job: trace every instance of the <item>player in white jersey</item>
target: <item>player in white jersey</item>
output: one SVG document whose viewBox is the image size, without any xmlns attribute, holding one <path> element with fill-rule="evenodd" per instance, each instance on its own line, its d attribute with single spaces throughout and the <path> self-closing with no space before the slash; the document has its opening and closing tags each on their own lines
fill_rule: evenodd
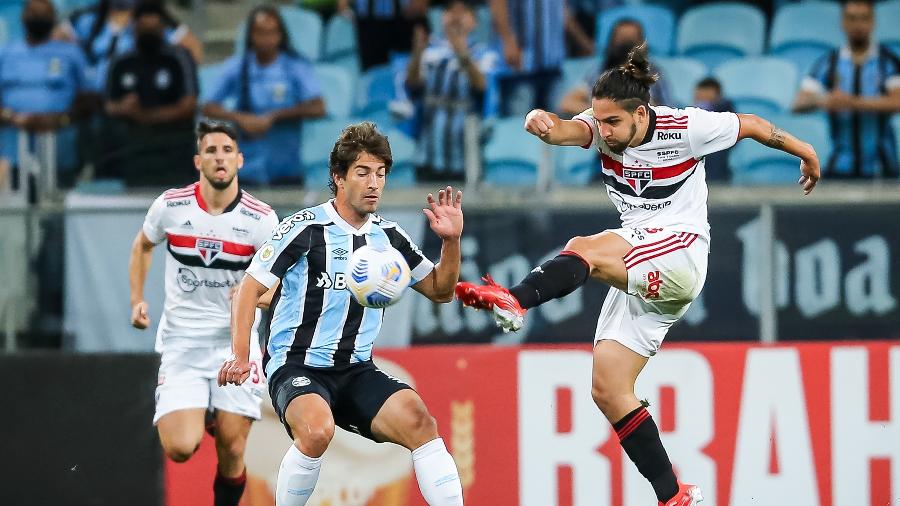
<svg viewBox="0 0 900 506">
<path fill-rule="evenodd" d="M 592 397 L 618 434 L 621 445 L 654 490 L 661 506 L 690 506 L 703 499 L 697 486 L 679 483 L 660 440 L 658 428 L 634 392 L 635 381 L 648 360 L 658 350 L 669 327 L 676 322 L 699 293 L 705 281 L 709 243 L 704 156 L 730 147 L 745 137 L 800 157 L 800 182 L 806 194 L 812 191 L 819 178 L 819 162 L 813 147 L 754 115 L 709 112 L 694 108 L 678 109 L 649 105 L 649 88 L 658 78 L 650 72 L 645 45 L 634 49 L 625 65 L 603 73 L 592 90 L 592 108 L 568 121 L 540 109 L 527 114 L 524 128 L 548 144 L 595 148 L 601 153 L 602 177 L 610 197 L 621 213 L 622 227 L 587 237 L 574 237 L 558 256 L 533 270 L 521 283 L 507 290 L 486 277 L 487 286 L 458 283 L 456 295 L 465 305 L 492 310 L 498 325 L 505 330 L 518 330 L 527 309 L 571 293 L 591 277 L 612 286 L 599 316 L 593 351 Z"/>
<path fill-rule="evenodd" d="M 132 246 L 129 268 L 133 326 L 145 330 L 150 324 L 148 305 L 143 299 L 143 290 L 154 247 L 164 241 L 167 245 L 165 276 L 165 303 L 157 330 L 156 349 L 161 355 L 154 421 L 166 456 L 177 462 L 184 462 L 196 451 L 202 438 L 207 414 L 212 415 L 218 460 L 217 474 L 213 485 L 216 505 L 238 505 L 247 477 L 242 456 L 252 421 L 261 417 L 260 404 L 264 388 L 264 378 L 260 368 L 261 352 L 257 342 L 250 346 L 253 365 L 251 380 L 240 386 L 217 387 L 216 380 L 220 365 L 231 353 L 230 322 L 231 297 L 258 248 L 267 240 L 278 223 L 277 215 L 270 207 L 239 188 L 237 174 L 244 162 L 236 142 L 236 131 L 226 124 L 203 121 L 199 124 L 197 137 L 198 153 L 193 160 L 200 175 L 199 181 L 187 187 L 166 191 L 154 201 Z"/>
</svg>

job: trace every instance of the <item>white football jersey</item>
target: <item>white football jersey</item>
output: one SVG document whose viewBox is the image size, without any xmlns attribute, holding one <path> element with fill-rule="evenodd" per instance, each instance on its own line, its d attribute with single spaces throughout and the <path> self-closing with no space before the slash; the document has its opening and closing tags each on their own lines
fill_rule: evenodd
<svg viewBox="0 0 900 506">
<path fill-rule="evenodd" d="M 677 109 L 663 106 L 650 106 L 650 125 L 641 145 L 626 148 L 622 154 L 613 153 L 600 137 L 598 124 L 590 108 L 573 118 L 584 122 L 589 126 L 593 136 L 592 141 L 582 148 L 596 148 L 600 153 L 602 168 L 601 177 L 606 186 L 609 197 L 620 211 L 622 226 L 628 228 L 663 228 L 699 234 L 709 240 L 709 226 L 707 216 L 707 201 L 708 191 L 705 179 L 704 156 L 729 148 L 737 142 L 740 124 L 736 114 L 728 112 L 711 112 L 696 108 Z"/>
<path fill-rule="evenodd" d="M 200 193 L 199 182 L 183 188 L 168 190 L 157 198 L 149 209 L 143 225 L 143 233 L 156 245 L 166 240 L 167 248 L 165 275 L 165 301 L 157 332 L 156 349 L 161 352 L 168 347 L 190 347 L 227 345 L 231 341 L 230 326 L 231 292 L 240 282 L 255 253 L 271 235 L 278 222 L 276 214 L 271 207 L 240 189 L 236 199 L 219 215 L 210 215 Z"/>
</svg>

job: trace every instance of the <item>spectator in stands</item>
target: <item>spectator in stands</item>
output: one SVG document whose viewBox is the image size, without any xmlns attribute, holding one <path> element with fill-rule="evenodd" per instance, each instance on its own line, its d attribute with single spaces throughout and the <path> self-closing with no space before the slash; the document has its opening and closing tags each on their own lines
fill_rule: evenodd
<svg viewBox="0 0 900 506">
<path fill-rule="evenodd" d="M 60 24 L 56 32 L 57 38 L 76 42 L 82 47 L 98 88 L 102 89 L 105 84 L 109 63 L 114 56 L 124 54 L 134 48 L 134 35 L 133 10 L 138 0 L 100 0 L 97 4 L 75 11 L 67 20 Z M 202 42 L 192 34 L 187 26 L 178 22 L 165 8 L 162 9 L 165 28 L 165 38 L 169 43 L 179 45 L 189 50 L 196 63 L 202 62 L 203 53 Z M 153 0 L 158 4 L 162 7 L 162 0 Z"/>
<path fill-rule="evenodd" d="M 638 21 L 631 19 L 622 19 L 612 28 L 606 47 L 603 61 L 598 67 L 586 75 L 583 81 L 568 91 L 561 101 L 558 108 L 561 113 L 568 115 L 576 115 L 590 107 L 590 91 L 594 84 L 602 73 L 607 70 L 624 64 L 630 51 L 644 40 L 645 36 L 642 26 Z M 665 75 L 661 77 L 651 88 L 651 105 L 657 105 L 669 103 Z"/>
<path fill-rule="evenodd" d="M 407 69 L 406 87 L 409 95 L 421 108 L 421 122 L 417 141 L 416 175 L 418 181 L 463 181 L 465 174 L 465 119 L 468 114 L 482 115 L 487 89 L 500 58 L 499 54 L 482 44 L 470 42 L 469 36 L 476 27 L 477 19 L 471 6 L 463 0 L 452 0 L 443 15 L 444 38 L 427 47 L 427 34 L 423 27 L 417 27 L 414 37 L 412 54 Z"/>
<path fill-rule="evenodd" d="M 427 12 L 430 0 L 337 0 L 338 12 L 352 17 L 356 23 L 359 56 L 362 69 L 366 70 L 374 66 L 388 64 L 392 53 L 409 53 L 412 48 L 413 31 L 416 26 L 427 26 Z"/>
<path fill-rule="evenodd" d="M 694 107 L 713 112 L 734 112 L 734 106 L 732 102 L 723 96 L 721 85 L 719 81 L 712 77 L 707 77 L 697 83 L 694 94 Z M 707 181 L 726 181 L 730 179 L 730 174 L 728 166 L 728 150 L 725 150 L 706 155 L 705 171 Z"/>
<path fill-rule="evenodd" d="M 561 64 L 565 57 L 565 31 L 574 32 L 576 39 L 592 45 L 590 39 L 570 17 L 564 0 L 489 0 L 493 20 L 503 48 L 504 59 L 510 70 L 499 77 L 500 94 L 502 101 L 501 108 L 504 116 L 522 114 L 533 108 L 549 108 L 550 95 L 561 73 Z M 527 93 L 527 103 L 522 98 L 521 92 Z"/>
<path fill-rule="evenodd" d="M 35 133 L 57 132 L 57 162 L 61 184 L 67 184 L 74 181 L 79 164 L 75 131 L 72 125 L 73 119 L 88 111 L 91 102 L 86 91 L 85 60 L 78 47 L 70 43 L 51 40 L 51 32 L 56 22 L 55 8 L 51 0 L 28 0 L 23 7 L 22 18 L 25 40 L 12 42 L 0 51 L 0 121 L 2 125 L 2 157 L 0 161 L 0 191 L 10 184 L 11 167 L 18 162 L 18 131 Z"/>
<path fill-rule="evenodd" d="M 825 55 L 815 63 L 809 76 L 803 80 L 794 104 L 794 111 L 802 112 L 820 109 L 829 113 L 833 151 L 824 167 L 823 176 L 833 178 L 846 178 L 897 177 L 899 172 L 897 150 L 890 123 L 890 115 L 900 110 L 900 59 L 885 46 L 877 43 L 872 37 L 875 21 L 875 11 L 872 2 L 861 0 L 850 0 L 843 4 L 842 26 L 847 38 L 846 45 Z M 882 20 L 887 24 L 898 20 Z"/>
<path fill-rule="evenodd" d="M 195 151 L 193 129 L 198 87 L 196 68 L 188 51 L 181 47 L 169 44 L 164 37 L 166 22 L 165 12 L 157 2 L 137 4 L 134 11 L 134 23 L 135 49 L 112 60 L 107 80 L 105 109 L 108 116 L 101 139 L 104 144 L 103 159 L 98 161 L 98 171 L 101 175 L 122 176 L 127 184 L 132 186 L 176 184 L 188 179 L 194 171 L 192 157 Z"/>
<path fill-rule="evenodd" d="M 277 9 L 269 6 L 259 6 L 250 13 L 247 23 L 249 27 L 243 54 L 234 56 L 224 63 L 222 74 L 210 94 L 203 111 L 206 115 L 235 122 L 242 136 L 240 143 L 246 160 L 241 175 L 241 181 L 259 184 L 280 183 L 303 183 L 303 177 L 299 159 L 302 120 L 324 116 L 325 107 L 319 82 L 314 76 L 312 66 L 292 49 L 284 23 Z M 233 110 L 226 109 L 225 102 L 231 99 L 236 104 Z"/>
</svg>

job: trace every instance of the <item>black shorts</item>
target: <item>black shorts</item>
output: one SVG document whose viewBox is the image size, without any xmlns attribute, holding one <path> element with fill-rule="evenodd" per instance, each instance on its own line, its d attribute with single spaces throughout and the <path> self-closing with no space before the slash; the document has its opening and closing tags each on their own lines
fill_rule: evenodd
<svg viewBox="0 0 900 506">
<path fill-rule="evenodd" d="M 371 424 L 380 409 L 390 396 L 397 392 L 411 387 L 398 379 L 388 375 L 376 367 L 372 361 L 331 368 L 317 368 L 288 362 L 277 369 L 268 380 L 270 394 L 274 408 L 289 435 L 293 438 L 290 428 L 285 419 L 285 412 L 291 401 L 296 397 L 307 394 L 316 394 L 322 397 L 330 406 L 336 425 L 346 430 L 355 432 L 371 440 L 379 442 L 371 432 Z"/>
</svg>

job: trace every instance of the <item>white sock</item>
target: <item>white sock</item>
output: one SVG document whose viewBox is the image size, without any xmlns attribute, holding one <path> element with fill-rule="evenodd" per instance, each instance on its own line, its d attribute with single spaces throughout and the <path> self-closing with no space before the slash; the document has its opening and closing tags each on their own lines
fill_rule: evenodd
<svg viewBox="0 0 900 506">
<path fill-rule="evenodd" d="M 322 457 L 312 458 L 305 455 L 292 444 L 286 453 L 281 463 L 278 476 L 276 492 L 276 506 L 305 506 L 315 487 L 321 467 Z"/>
<path fill-rule="evenodd" d="M 415 472 L 421 493 L 430 506 L 463 506 L 462 488 L 455 462 L 447 450 L 442 439 L 438 438 L 423 445 L 412 452 L 412 456 Z"/>
</svg>

